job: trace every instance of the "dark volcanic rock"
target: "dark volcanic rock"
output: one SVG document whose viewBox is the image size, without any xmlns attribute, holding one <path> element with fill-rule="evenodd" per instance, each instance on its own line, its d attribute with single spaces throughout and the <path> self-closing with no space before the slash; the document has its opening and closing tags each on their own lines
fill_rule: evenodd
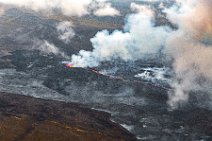
<svg viewBox="0 0 212 141">
<path fill-rule="evenodd" d="M 45 54 L 38 50 L 34 50 L 30 51 L 26 50 L 17 50 L 13 52 L 11 52 L 11 55 L 5 56 L 1 58 L 5 60 L 10 60 L 10 62 L 14 67 L 15 65 L 16 70 L 21 71 L 27 71 L 38 68 L 44 68 L 48 66 L 53 66 L 58 64 L 58 62 L 62 60 L 62 58 L 57 56 L 53 54 Z"/>
<path fill-rule="evenodd" d="M 0 140 L 9 141 L 15 140 L 22 141 L 39 141 L 53 140 L 62 141 L 99 141 L 132 141 L 136 139 L 132 134 L 125 130 L 120 126 L 110 121 L 110 114 L 103 112 L 96 111 L 85 108 L 77 104 L 68 103 L 37 99 L 24 96 L 17 95 L 5 93 L 0 93 L 0 124 L 1 122 Z"/>
<path fill-rule="evenodd" d="M 73 83 L 77 84 L 77 86 L 83 86 L 92 87 L 92 90 L 98 90 L 110 93 L 116 93 L 122 88 L 127 86 L 127 84 L 121 80 L 119 79 L 114 79 L 104 75 L 100 74 L 99 72 L 92 69 L 76 68 L 68 68 L 63 65 L 60 64 L 47 70 L 48 71 L 48 75 L 45 80 L 43 84 L 49 88 L 56 90 L 59 92 L 66 94 L 65 90 L 64 92 L 65 87 L 70 85 Z"/>
</svg>

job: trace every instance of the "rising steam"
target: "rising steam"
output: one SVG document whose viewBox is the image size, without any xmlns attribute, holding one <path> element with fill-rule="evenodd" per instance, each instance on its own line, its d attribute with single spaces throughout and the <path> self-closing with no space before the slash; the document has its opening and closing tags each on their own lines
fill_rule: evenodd
<svg viewBox="0 0 212 141">
<path fill-rule="evenodd" d="M 69 59 L 69 58 L 64 52 L 60 51 L 58 47 L 57 48 L 54 44 L 47 42 L 49 41 L 44 40 L 44 41 L 37 39 L 34 41 L 34 44 L 32 48 L 32 49 L 36 49 L 41 51 L 47 54 L 52 54 L 64 57 L 65 58 Z"/>
<path fill-rule="evenodd" d="M 75 35 L 75 33 L 73 29 L 73 24 L 69 21 L 65 21 L 58 23 L 57 28 L 56 26 L 58 34 L 58 38 L 67 44 L 71 42 L 70 41 Z"/>
<path fill-rule="evenodd" d="M 132 60 L 136 60 L 140 59 L 144 57 L 143 55 L 156 53 L 163 49 L 165 43 L 165 39 L 169 36 L 170 29 L 167 27 L 154 27 L 152 21 L 154 17 L 153 12 L 149 8 L 132 3 L 131 8 L 136 13 L 129 16 L 126 24 L 123 31 L 119 31 L 117 30 L 110 34 L 109 35 L 109 31 L 105 30 L 97 33 L 95 37 L 91 39 L 93 46 L 93 51 L 89 51 L 81 50 L 78 55 L 72 55 L 72 62 L 74 66 L 83 67 L 91 67 L 98 66 L 100 62 L 119 58 L 125 61 Z"/>
<path fill-rule="evenodd" d="M 154 12 L 150 7 L 141 5 L 134 3 L 131 4 L 131 9 L 134 13 L 127 17 L 127 21 L 122 31 L 118 30 L 113 31 L 112 33 L 106 30 L 98 32 L 91 40 L 93 47 L 92 51 L 81 50 L 78 54 L 71 56 L 71 63 L 76 67 L 92 67 L 97 66 L 104 61 L 110 61 L 114 59 L 121 59 L 125 61 L 135 61 L 156 53 L 162 52 L 173 58 L 173 68 L 175 73 L 171 84 L 173 90 L 169 92 L 169 99 L 168 104 L 173 108 L 177 107 L 181 103 L 186 102 L 191 94 L 196 93 L 208 93 L 210 98 L 212 99 L 212 20 L 212 0 L 176 0 L 175 4 L 170 8 L 164 9 L 164 12 L 170 22 L 176 25 L 177 29 L 172 29 L 166 26 L 155 26 L 154 22 L 155 18 Z M 97 16 L 115 16 L 120 14 L 119 11 L 112 7 L 108 0 L 38 0 L 0 0 L 0 5 L 13 5 L 30 9 L 37 11 L 46 11 L 51 12 L 58 11 L 67 16 L 81 16 L 92 13 Z M 69 43 L 71 39 L 75 34 L 72 28 L 72 23 L 64 22 L 57 25 L 57 30 L 59 34 L 58 38 L 66 43 Z M 46 41 L 40 41 L 42 42 L 39 48 L 41 50 L 63 56 L 65 55 L 56 47 Z M 0 15 L 5 10 L 0 6 Z"/>
<path fill-rule="evenodd" d="M 176 75 L 175 81 L 171 84 L 174 88 L 174 94 L 171 94 L 170 99 L 168 103 L 173 107 L 178 106 L 179 102 L 187 101 L 189 96 L 191 92 L 208 92 L 211 96 L 212 84 L 212 62 L 211 64 L 212 56 L 212 47 L 211 42 L 212 36 L 212 13 L 211 5 L 212 7 L 212 1 L 208 0 L 189 0 L 181 1 L 183 0 L 178 0 L 178 4 L 180 4 L 180 8 L 175 8 L 167 10 L 168 16 L 171 21 L 179 26 L 178 30 L 172 33 L 172 35 L 167 40 L 166 48 L 169 54 L 171 54 L 175 61 L 173 65 Z"/>
<path fill-rule="evenodd" d="M 56 11 L 62 13 L 63 15 L 70 16 L 82 16 L 88 14 L 93 14 L 97 16 L 115 16 L 120 15 L 119 11 L 112 7 L 111 3 L 106 0 L 0 0 L 0 17 L 4 12 L 4 8 L 8 6 L 14 6 L 33 10 L 37 12 L 52 13 Z M 73 29 L 73 24 L 69 21 L 64 21 L 59 23 L 56 27 L 58 34 L 58 38 L 65 43 L 68 44 L 75 35 L 75 33 Z M 64 56 L 65 58 L 69 58 L 64 54 L 66 53 L 61 52 L 55 45 L 51 44 L 47 41 L 39 41 L 33 45 L 33 48 L 38 47 L 37 49 L 47 53 L 51 53 Z"/>
<path fill-rule="evenodd" d="M 146 55 L 159 52 L 161 50 L 168 55 L 171 55 L 174 61 L 173 66 L 175 73 L 175 75 L 171 84 L 173 90 L 170 94 L 168 104 L 173 108 L 177 107 L 180 103 L 187 101 L 190 94 L 197 92 L 206 92 L 212 95 L 212 62 L 211 64 L 212 56 L 212 7 L 212 0 L 176 0 L 176 3 L 172 7 L 163 11 L 167 14 L 167 19 L 179 27 L 177 30 L 172 30 L 165 26 L 155 27 L 153 21 L 154 17 L 154 13 L 150 8 L 133 3 L 131 5 L 131 9 L 137 13 L 129 15 L 124 31 L 119 31 L 117 30 L 110 34 L 109 31 L 105 30 L 97 33 L 95 37 L 91 39 L 93 46 L 93 52 L 82 50 L 76 55 L 72 55 L 72 63 L 74 66 L 85 67 L 91 67 L 99 65 L 103 61 L 108 61 L 119 58 L 126 61 L 142 59 Z"/>
<path fill-rule="evenodd" d="M 94 13 L 94 15 L 99 16 L 116 16 L 120 15 L 120 12 L 114 8 L 112 7 L 110 3 L 105 3 L 107 4 L 103 3 L 100 3 L 98 7 L 99 7 Z"/>
</svg>

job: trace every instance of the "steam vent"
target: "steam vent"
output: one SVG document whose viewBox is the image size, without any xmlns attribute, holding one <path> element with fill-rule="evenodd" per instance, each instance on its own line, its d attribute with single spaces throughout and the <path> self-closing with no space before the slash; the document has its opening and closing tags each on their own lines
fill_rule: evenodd
<svg viewBox="0 0 212 141">
<path fill-rule="evenodd" d="M 212 136 L 212 13 L 212 0 L 0 0 L 0 141 L 212 141 Z"/>
</svg>

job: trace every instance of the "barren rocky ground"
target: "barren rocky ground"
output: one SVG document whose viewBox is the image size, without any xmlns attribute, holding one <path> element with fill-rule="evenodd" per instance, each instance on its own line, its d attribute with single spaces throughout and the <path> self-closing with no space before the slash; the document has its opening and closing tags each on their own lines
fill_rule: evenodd
<svg viewBox="0 0 212 141">
<path fill-rule="evenodd" d="M 133 62 L 124 62 L 119 60 L 108 62 L 103 62 L 97 67 L 89 68 L 68 67 L 61 62 L 69 60 L 71 55 L 78 53 L 80 49 L 91 50 L 92 46 L 90 40 L 98 31 L 105 29 L 111 31 L 115 29 L 122 29 L 125 20 L 124 18 L 127 14 L 130 1 L 114 1 L 113 4 L 120 9 L 122 16 L 117 18 L 88 16 L 78 17 L 69 17 L 58 15 L 53 15 L 43 16 L 37 13 L 13 7 L 5 12 L 0 21 L 0 141 L 69 141 L 123 141 L 146 140 L 158 141 L 160 140 L 169 141 L 176 140 L 183 141 L 187 140 L 198 141 L 208 141 L 212 140 L 212 110 L 208 106 L 210 102 L 207 95 L 194 96 L 189 99 L 188 103 L 175 110 L 170 110 L 167 104 L 168 97 L 168 93 L 171 89 L 168 83 L 172 69 L 170 63 L 164 62 L 168 58 L 163 54 L 152 54 L 145 60 L 140 60 Z M 58 39 L 58 35 L 55 25 L 64 20 L 71 20 L 75 26 L 73 28 L 76 34 L 71 40 L 69 44 L 67 44 Z M 43 40 L 53 44 L 57 47 L 59 54 L 46 51 L 39 48 Z M 159 14 L 156 17 L 156 26 L 165 24 L 174 29 L 178 28 L 169 22 Z M 154 7 L 158 7 L 158 3 L 151 6 L 160 14 L 161 10 Z M 148 78 L 143 76 L 144 73 L 148 74 Z M 139 3 L 147 4 L 144 1 Z M 65 56 L 59 53 L 65 53 Z M 157 55 L 157 59 L 153 58 Z"/>
<path fill-rule="evenodd" d="M 89 109 L 79 105 L 79 104 L 68 103 L 45 100 L 29 97 L 6 93 L 0 93 L 0 111 L 1 115 L 0 120 L 0 140 L 5 141 L 44 141 L 48 140 L 55 141 L 80 141 L 84 140 L 93 141 L 131 141 L 136 140 L 135 136 L 130 133 L 120 126 L 110 121 L 110 114 Z"/>
</svg>

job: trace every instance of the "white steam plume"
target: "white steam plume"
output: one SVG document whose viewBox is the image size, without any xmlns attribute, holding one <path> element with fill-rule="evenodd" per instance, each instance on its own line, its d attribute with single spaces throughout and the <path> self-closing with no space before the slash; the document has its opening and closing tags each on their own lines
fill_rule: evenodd
<svg viewBox="0 0 212 141">
<path fill-rule="evenodd" d="M 54 10 L 58 10 L 62 12 L 64 15 L 69 16 L 82 16 L 88 14 L 89 14 L 92 12 L 96 13 L 100 13 L 102 11 L 106 11 L 105 16 L 108 15 L 114 15 L 112 16 L 118 15 L 118 11 L 114 8 L 112 7 L 108 1 L 109 0 L 0 0 L 0 4 L 13 5 L 20 7 L 23 7 L 31 9 L 36 11 L 40 11 L 53 12 Z M 101 5 L 101 6 L 98 5 L 102 4 Z"/>
<path fill-rule="evenodd" d="M 166 11 L 170 20 L 178 25 L 179 29 L 172 34 L 167 40 L 166 48 L 168 53 L 171 54 L 175 61 L 173 65 L 175 70 L 176 76 L 174 83 L 172 83 L 175 92 L 170 95 L 169 104 L 174 108 L 178 106 L 179 102 L 183 102 L 188 100 L 189 95 L 191 91 L 196 92 L 206 92 L 212 95 L 212 43 L 211 45 L 212 35 L 212 0 L 179 0 L 177 1 L 181 8 L 173 8 Z"/>
<path fill-rule="evenodd" d="M 75 35 L 75 33 L 73 29 L 73 24 L 71 22 L 67 21 L 62 21 L 64 22 L 60 22 L 57 26 L 57 28 L 56 26 L 59 35 L 59 39 L 66 43 L 66 44 L 70 43 L 70 41 Z"/>
<path fill-rule="evenodd" d="M 117 31 L 117 30 L 110 34 L 106 30 L 97 33 L 95 37 L 91 39 L 93 46 L 93 52 L 81 50 L 78 55 L 72 55 L 72 63 L 74 66 L 85 67 L 90 67 L 97 66 L 102 61 L 107 61 L 118 58 L 126 61 L 129 60 L 135 60 L 142 59 L 143 54 L 157 53 L 165 46 L 164 53 L 171 55 L 174 60 L 173 67 L 176 75 L 173 78 L 171 85 L 173 88 L 173 92 L 170 92 L 170 95 L 168 103 L 172 108 L 176 108 L 179 104 L 188 100 L 189 94 L 198 92 L 208 93 L 211 98 L 212 96 L 212 20 L 212 0 L 176 0 L 176 4 L 171 8 L 165 10 L 167 17 L 170 21 L 178 26 L 178 29 L 170 31 L 166 26 L 154 27 L 153 23 L 151 22 L 154 17 L 152 10 L 146 7 L 132 3 L 131 8 L 138 13 L 129 16 L 127 23 L 124 31 Z"/>
<path fill-rule="evenodd" d="M 135 4 L 133 3 L 131 6 L 132 10 L 137 12 L 137 13 L 130 15 L 125 26 L 124 31 L 119 31 L 117 30 L 110 34 L 109 35 L 109 31 L 105 30 L 97 33 L 95 37 L 91 39 L 93 46 L 93 51 L 89 51 L 81 50 L 78 55 L 73 55 L 71 63 L 75 66 L 80 67 L 91 67 L 98 66 L 100 62 L 120 58 L 126 61 L 131 60 L 137 60 L 143 58 L 142 54 L 150 54 L 159 52 L 163 47 L 165 43 L 165 39 L 169 36 L 169 27 L 154 27 L 152 22 L 154 15 L 152 11 L 149 8 Z"/>
<path fill-rule="evenodd" d="M 110 3 L 105 3 L 107 4 L 103 3 L 101 4 L 100 4 L 98 9 L 94 12 L 94 15 L 99 16 L 116 16 L 120 15 L 120 12 L 116 9 L 112 7 Z"/>
</svg>

